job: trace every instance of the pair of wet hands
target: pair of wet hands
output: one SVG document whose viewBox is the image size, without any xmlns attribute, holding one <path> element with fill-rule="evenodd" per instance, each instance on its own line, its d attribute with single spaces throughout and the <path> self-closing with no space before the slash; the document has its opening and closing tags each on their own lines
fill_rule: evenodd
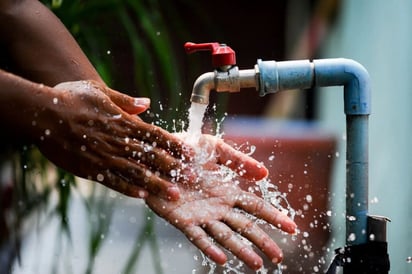
<svg viewBox="0 0 412 274">
<path fill-rule="evenodd" d="M 92 179 L 127 195 L 142 198 L 151 209 L 184 233 L 188 239 L 213 261 L 223 265 L 228 259 L 221 247 L 229 251 L 251 268 L 256 270 L 262 267 L 264 261 L 254 250 L 253 245 L 260 250 L 275 264 L 282 260 L 282 251 L 263 229 L 256 222 L 256 218 L 261 219 L 287 233 L 296 233 L 296 225 L 292 220 L 269 203 L 254 194 L 242 189 L 242 182 L 258 181 L 268 176 L 268 171 L 263 165 L 252 158 L 236 150 L 217 137 L 202 134 L 198 146 L 192 147 L 184 144 L 184 136 L 172 134 L 162 129 L 146 123 L 135 115 L 146 111 L 151 101 L 130 97 L 95 82 L 81 81 L 58 84 L 55 89 L 61 90 L 63 94 L 58 100 L 59 104 L 51 113 L 56 113 L 63 125 L 68 124 L 71 130 L 64 136 L 49 137 L 51 141 L 63 143 L 48 147 L 46 142 L 38 144 L 46 156 L 60 166 L 80 177 Z M 172 171 L 182 170 L 182 155 L 188 152 L 183 151 L 185 147 L 191 149 L 191 159 L 185 166 L 187 180 L 176 179 L 176 183 L 170 182 L 170 175 Z M 223 175 L 222 168 L 234 171 L 229 177 Z M 57 147 L 63 148 L 66 156 L 63 161 Z M 198 161 L 199 150 L 206 154 L 202 161 Z M 163 171 L 160 175 L 152 170 Z"/>
</svg>

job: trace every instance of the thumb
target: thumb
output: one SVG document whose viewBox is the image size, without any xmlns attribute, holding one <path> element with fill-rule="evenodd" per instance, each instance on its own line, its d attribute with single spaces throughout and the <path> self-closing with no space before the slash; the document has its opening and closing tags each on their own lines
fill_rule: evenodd
<svg viewBox="0 0 412 274">
<path fill-rule="evenodd" d="M 124 111 L 130 114 L 138 114 L 142 113 L 147 110 L 150 106 L 150 99 L 145 97 L 132 97 L 122 93 L 116 91 L 111 89 L 107 89 L 106 93 L 114 103 Z"/>
</svg>

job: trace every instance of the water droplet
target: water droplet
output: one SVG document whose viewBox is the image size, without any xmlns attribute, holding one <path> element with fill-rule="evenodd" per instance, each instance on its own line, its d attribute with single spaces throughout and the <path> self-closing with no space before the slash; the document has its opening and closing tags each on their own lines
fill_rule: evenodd
<svg viewBox="0 0 412 274">
<path fill-rule="evenodd" d="M 348 238 L 349 239 L 347 240 L 352 242 L 356 240 L 356 235 L 354 233 L 350 233 L 352 234 L 349 234 Z"/>
<path fill-rule="evenodd" d="M 380 200 L 376 197 L 373 197 L 370 202 L 372 204 L 377 204 L 379 201 Z"/>
<path fill-rule="evenodd" d="M 369 236 L 369 240 L 372 241 L 376 240 L 375 239 L 375 235 L 374 234 L 370 234 Z"/>
<path fill-rule="evenodd" d="M 306 200 L 309 204 L 310 203 L 312 202 L 312 196 L 310 195 L 306 195 Z"/>
<path fill-rule="evenodd" d="M 45 135 L 48 136 L 51 134 L 51 131 L 48 129 L 45 130 Z"/>
<path fill-rule="evenodd" d="M 87 149 L 85 145 L 82 145 L 80 149 L 82 150 L 80 151 L 86 151 L 86 149 Z"/>
<path fill-rule="evenodd" d="M 173 170 L 170 170 L 170 176 L 172 177 L 176 177 L 177 175 L 177 171 L 175 169 L 171 169 Z"/>
<path fill-rule="evenodd" d="M 303 210 L 307 211 L 309 209 L 309 205 L 305 203 L 302 207 Z"/>
<path fill-rule="evenodd" d="M 347 219 L 350 221 L 356 221 L 356 217 L 354 216 L 347 216 Z"/>
<path fill-rule="evenodd" d="M 53 104 L 58 104 L 58 98 L 53 98 Z"/>
<path fill-rule="evenodd" d="M 111 53 L 110 49 L 109 51 L 108 49 L 106 53 L 108 54 L 106 55 L 108 55 L 112 54 Z"/>
<path fill-rule="evenodd" d="M 272 161 L 276 158 L 274 157 L 276 156 L 273 155 L 269 156 L 268 160 L 271 161 Z"/>
<path fill-rule="evenodd" d="M 104 181 L 104 175 L 99 173 L 96 177 L 97 181 L 102 182 Z"/>
</svg>

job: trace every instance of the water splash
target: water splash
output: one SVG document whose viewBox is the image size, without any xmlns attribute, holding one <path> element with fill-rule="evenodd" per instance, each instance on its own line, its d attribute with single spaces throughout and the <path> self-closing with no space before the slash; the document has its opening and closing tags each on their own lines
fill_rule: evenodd
<svg viewBox="0 0 412 274">
<path fill-rule="evenodd" d="M 284 213 L 294 220 L 296 213 L 288 201 L 285 194 L 282 194 L 274 184 L 267 178 L 257 181 L 255 186 L 248 189 L 248 191 L 262 196 L 263 199 L 273 205 L 280 211 Z M 198 144 L 202 131 L 203 119 L 206 108 L 206 106 L 193 103 L 189 111 L 189 124 L 188 129 L 185 135 L 185 140 L 191 144 L 194 145 Z M 228 260 L 221 271 L 228 274 L 231 273 L 239 274 L 243 273 L 244 263 L 240 261 L 235 257 L 235 258 Z M 221 181 L 232 181 L 237 175 L 236 173 L 224 165 L 221 165 L 219 170 L 217 172 Z M 201 252 L 202 259 L 202 266 L 208 267 L 208 273 L 215 273 L 217 265 Z M 252 156 L 256 152 L 256 147 L 248 142 L 236 148 L 246 153 L 248 156 Z M 221 139 L 224 134 L 221 130 L 221 126 L 223 123 L 225 116 L 220 121 L 216 120 L 216 129 L 215 136 Z M 248 216 L 258 224 L 266 224 L 268 223 L 253 216 Z M 269 271 L 264 267 L 263 267 L 255 273 L 261 274 L 265 274 Z M 282 273 L 282 266 L 280 263 L 274 273 Z M 278 227 L 269 224 L 270 228 L 278 231 Z M 275 157 L 273 155 L 272 161 Z"/>
<path fill-rule="evenodd" d="M 176 120 L 172 120 L 171 131 L 178 134 L 183 134 L 186 142 L 196 147 L 202 134 L 203 121 L 207 106 L 202 104 L 192 103 L 188 113 L 188 126 L 186 132 L 182 132 L 179 128 L 183 129 L 185 127 L 177 125 L 184 125 L 185 121 Z M 263 196 L 261 197 L 294 220 L 296 213 L 288 201 L 285 194 L 280 192 L 277 186 L 272 183 L 268 178 L 259 181 L 247 191 Z M 239 274 L 244 273 L 245 264 L 235 257 L 227 261 L 220 273 L 228 274 L 230 273 Z M 227 180 L 231 181 L 238 175 L 226 166 L 221 165 L 219 170 L 215 171 L 220 180 L 226 181 Z M 206 268 L 207 273 L 211 274 L 216 272 L 218 267 L 215 262 L 211 260 L 200 251 L 201 259 L 201 265 Z M 252 157 L 257 147 L 247 142 L 235 148 L 240 150 Z M 224 133 L 221 127 L 225 118 L 224 116 L 221 120 L 216 119 L 214 136 L 221 139 Z M 165 126 L 159 116 L 152 113 L 153 116 L 156 116 L 156 124 L 160 126 Z M 264 221 L 260 220 L 253 216 L 248 216 L 258 224 L 268 224 Z M 255 273 L 259 274 L 267 274 L 269 270 L 263 267 Z M 282 273 L 283 265 L 279 264 L 276 268 L 273 273 Z M 205 161 L 209 161 L 201 155 L 194 160 Z M 269 225 L 270 228 L 280 232 L 277 226 Z M 276 159 L 275 155 L 272 155 L 271 160 Z M 206 152 L 207 157 L 214 157 Z M 200 257 L 195 256 L 196 262 Z M 198 153 L 201 153 L 203 149 L 199 149 Z M 191 272 L 196 274 L 196 269 Z M 213 176 L 213 173 L 206 176 Z"/>
</svg>

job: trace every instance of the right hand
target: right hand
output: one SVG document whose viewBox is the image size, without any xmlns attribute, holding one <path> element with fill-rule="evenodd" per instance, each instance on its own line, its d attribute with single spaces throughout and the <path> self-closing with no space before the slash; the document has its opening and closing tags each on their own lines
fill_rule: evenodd
<svg viewBox="0 0 412 274">
<path fill-rule="evenodd" d="M 241 180 L 261 180 L 267 176 L 267 169 L 261 164 L 252 158 L 232 148 L 220 139 L 207 135 L 202 135 L 199 145 L 202 149 L 200 158 L 205 159 L 198 167 L 196 161 L 192 167 L 199 170 L 196 183 L 188 184 L 177 184 L 180 190 L 180 199 L 176 201 L 169 201 L 155 195 L 150 195 L 146 198 L 146 202 L 150 208 L 185 234 L 187 238 L 212 260 L 219 264 L 224 264 L 227 260 L 226 254 L 221 250 L 221 246 L 231 252 L 253 270 L 257 270 L 263 266 L 263 259 L 253 250 L 252 246 L 240 239 L 240 235 L 246 238 L 259 249 L 275 264 L 280 263 L 283 257 L 282 251 L 266 232 L 258 226 L 257 222 L 251 216 L 263 220 L 288 233 L 296 233 L 296 225 L 289 217 L 282 213 L 269 203 L 254 194 L 241 189 Z M 231 179 L 221 170 L 220 165 L 225 165 L 239 174 Z"/>
</svg>

